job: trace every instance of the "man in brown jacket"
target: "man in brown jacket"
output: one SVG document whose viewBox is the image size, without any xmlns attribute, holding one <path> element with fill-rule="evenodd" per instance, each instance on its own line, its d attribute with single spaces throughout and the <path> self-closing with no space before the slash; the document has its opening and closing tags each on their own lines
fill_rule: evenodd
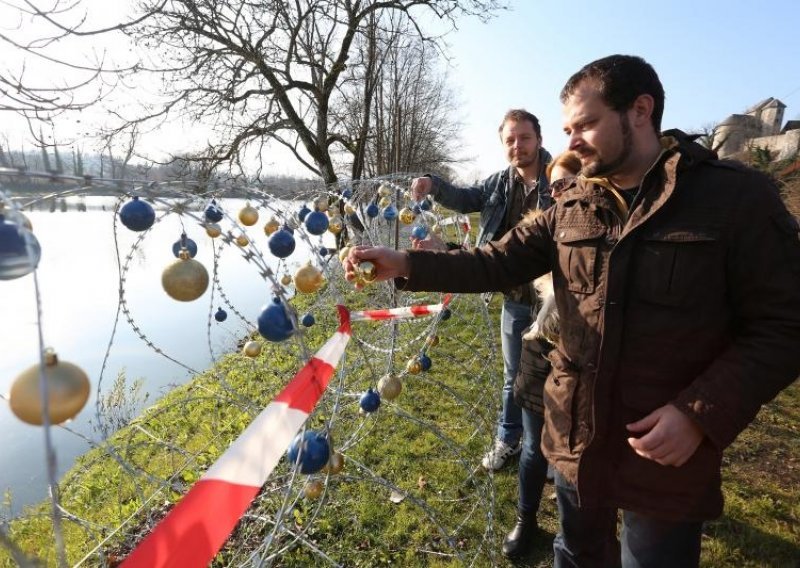
<svg viewBox="0 0 800 568">
<path fill-rule="evenodd" d="M 380 279 L 398 278 L 397 285 L 408 290 L 471 292 L 506 289 L 552 270 L 561 326 L 560 342 L 551 355 L 553 370 L 545 385 L 546 424 L 542 442 L 546 457 L 555 465 L 561 528 L 554 544 L 555 566 L 656 566 L 696 566 L 699 562 L 702 521 L 720 516 L 723 507 L 720 474 L 722 452 L 752 420 L 760 408 L 800 374 L 800 236 L 796 220 L 787 212 L 774 185 L 763 175 L 732 162 L 723 162 L 676 130 L 660 134 L 665 93 L 653 68 L 639 57 L 615 55 L 590 63 L 569 79 L 561 94 L 569 147 L 581 157 L 582 175 L 532 227 L 517 227 L 499 240 L 470 251 L 434 252 L 357 247 L 344 262 L 351 279 L 360 261 L 373 261 Z M 616 539 L 616 510 L 623 510 L 622 549 Z"/>
</svg>

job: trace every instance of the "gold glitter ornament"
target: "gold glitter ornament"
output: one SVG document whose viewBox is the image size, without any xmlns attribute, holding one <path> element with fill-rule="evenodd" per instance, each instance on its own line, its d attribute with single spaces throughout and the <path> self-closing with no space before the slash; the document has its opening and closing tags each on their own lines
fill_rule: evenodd
<svg viewBox="0 0 800 568">
<path fill-rule="evenodd" d="M 246 247 L 249 243 L 249 239 L 244 235 L 239 235 L 236 239 L 236 243 L 241 247 Z"/>
<path fill-rule="evenodd" d="M 378 391 L 382 399 L 390 401 L 395 399 L 400 393 L 402 389 L 402 383 L 399 378 L 390 374 L 382 376 L 378 383 Z"/>
<path fill-rule="evenodd" d="M 375 266 L 372 262 L 368 261 L 363 261 L 358 264 L 359 277 L 366 283 L 370 283 L 374 282 L 377 276 L 377 270 Z"/>
<path fill-rule="evenodd" d="M 430 335 L 426 340 L 426 344 L 431 347 L 436 347 L 439 343 L 439 337 L 436 335 Z"/>
<path fill-rule="evenodd" d="M 344 207 L 344 213 L 348 215 L 352 215 L 356 213 L 356 212 L 355 208 L 351 205 L 347 203 Z"/>
<path fill-rule="evenodd" d="M 258 211 L 254 208 L 248 203 L 239 211 L 238 216 L 240 221 L 243 225 L 250 226 L 255 225 L 259 219 Z"/>
<path fill-rule="evenodd" d="M 328 231 L 334 234 L 338 234 L 342 231 L 343 225 L 341 217 L 336 215 L 330 219 L 328 227 Z"/>
<path fill-rule="evenodd" d="M 72 363 L 60 361 L 53 349 L 47 349 L 44 354 L 44 372 L 48 393 L 48 416 L 50 424 L 60 424 L 76 416 L 84 406 L 90 394 L 90 382 L 85 372 Z M 9 394 L 9 405 L 11 410 L 21 421 L 34 425 L 42 425 L 44 421 L 40 387 L 41 366 L 37 364 L 22 372 L 14 381 Z"/>
<path fill-rule="evenodd" d="M 339 250 L 338 256 L 341 262 L 344 262 L 348 255 L 352 247 L 350 246 L 346 246 Z"/>
<path fill-rule="evenodd" d="M 343 470 L 344 466 L 344 458 L 342 454 L 338 452 L 332 452 L 328 462 L 322 471 L 331 474 L 338 474 Z"/>
<path fill-rule="evenodd" d="M 402 223 L 408 225 L 414 222 L 415 216 L 412 210 L 406 207 L 404 207 L 399 213 L 399 218 Z"/>
<path fill-rule="evenodd" d="M 324 487 L 322 482 L 318 480 L 311 480 L 307 482 L 304 488 L 304 493 L 307 499 L 315 499 L 319 498 L 323 491 Z"/>
<path fill-rule="evenodd" d="M 220 226 L 216 223 L 206 223 L 205 227 L 207 235 L 212 238 L 216 238 L 220 236 L 222 232 Z"/>
<path fill-rule="evenodd" d="M 381 208 L 385 208 L 391 205 L 392 201 L 390 197 L 386 196 L 383 197 L 382 196 L 378 202 L 379 207 Z"/>
<path fill-rule="evenodd" d="M 320 270 L 315 267 L 309 262 L 299 269 L 297 271 L 294 276 L 294 283 L 298 292 L 303 293 L 313 293 L 319 290 L 325 282 L 325 280 Z"/>
<path fill-rule="evenodd" d="M 279 229 L 280 225 L 279 221 L 275 217 L 271 217 L 267 222 L 264 227 L 264 231 L 267 236 L 271 235 Z"/>
<path fill-rule="evenodd" d="M 244 355 L 251 358 L 255 358 L 261 353 L 262 345 L 259 341 L 252 340 L 245 343 L 242 351 Z"/>
<path fill-rule="evenodd" d="M 286 274 L 282 276 L 281 281 L 282 285 L 287 286 L 291 284 L 292 282 L 292 277 L 288 274 Z"/>
<path fill-rule="evenodd" d="M 381 184 L 378 189 L 378 194 L 383 197 L 387 197 L 393 194 L 393 190 L 390 186 L 383 184 Z"/>
<path fill-rule="evenodd" d="M 184 248 L 179 253 L 179 259 L 165 268 L 162 274 L 162 286 L 168 295 L 176 300 L 186 302 L 195 300 L 203 295 L 209 285 L 209 276 L 205 267 L 199 262 L 190 258 L 188 250 Z"/>
<path fill-rule="evenodd" d="M 327 195 L 318 196 L 314 202 L 314 204 L 317 210 L 324 212 L 328 210 L 329 204 Z"/>
<path fill-rule="evenodd" d="M 422 369 L 421 364 L 418 358 L 414 357 L 408 361 L 407 366 L 406 364 L 406 369 L 409 374 L 413 374 L 415 375 L 420 373 Z"/>
</svg>

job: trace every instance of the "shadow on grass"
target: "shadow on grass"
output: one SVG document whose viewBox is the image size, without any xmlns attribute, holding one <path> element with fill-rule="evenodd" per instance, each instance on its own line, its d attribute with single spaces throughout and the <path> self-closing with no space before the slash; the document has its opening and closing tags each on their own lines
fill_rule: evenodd
<svg viewBox="0 0 800 568">
<path fill-rule="evenodd" d="M 741 564 L 732 559 L 740 558 L 749 566 L 784 568 L 800 568 L 800 547 L 798 543 L 768 532 L 728 516 L 724 516 L 717 520 L 706 524 L 703 531 L 704 537 L 709 537 L 715 541 L 717 546 L 724 547 L 722 558 L 707 558 L 716 554 L 704 552 L 701 564 L 709 566 L 720 566 L 719 561 L 727 561 L 725 566 L 736 566 Z"/>
</svg>

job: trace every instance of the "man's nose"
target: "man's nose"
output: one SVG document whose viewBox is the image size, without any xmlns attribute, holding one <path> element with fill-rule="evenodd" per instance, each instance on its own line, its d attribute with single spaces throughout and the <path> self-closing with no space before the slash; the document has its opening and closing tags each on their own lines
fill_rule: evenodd
<svg viewBox="0 0 800 568">
<path fill-rule="evenodd" d="M 582 138 L 579 133 L 573 131 L 569 138 L 569 147 L 568 145 L 569 150 L 574 150 L 581 146 L 583 142 Z"/>
</svg>

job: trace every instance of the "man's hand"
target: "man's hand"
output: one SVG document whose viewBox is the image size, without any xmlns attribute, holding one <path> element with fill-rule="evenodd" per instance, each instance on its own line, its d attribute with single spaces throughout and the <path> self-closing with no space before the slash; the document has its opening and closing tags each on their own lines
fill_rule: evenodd
<svg viewBox="0 0 800 568">
<path fill-rule="evenodd" d="M 680 466 L 687 462 L 698 448 L 705 434 L 698 424 L 670 403 L 657 409 L 642 419 L 626 426 L 629 431 L 635 433 L 649 431 L 640 438 L 628 438 L 628 442 L 638 455 L 664 465 Z"/>
<path fill-rule="evenodd" d="M 416 201 L 421 201 L 429 194 L 432 189 L 433 183 L 430 177 L 413 178 L 410 188 L 412 199 Z"/>
<path fill-rule="evenodd" d="M 419 239 L 411 238 L 412 248 L 421 250 L 447 251 L 448 247 L 442 239 L 436 235 L 429 233 L 425 239 Z"/>
<path fill-rule="evenodd" d="M 356 288 L 363 287 L 358 283 L 359 269 L 358 264 L 365 261 L 373 263 L 375 270 L 375 281 L 383 281 L 398 277 L 408 277 L 408 257 L 405 252 L 383 247 L 356 246 L 352 248 L 343 262 L 345 277 L 348 281 L 356 281 Z"/>
</svg>

